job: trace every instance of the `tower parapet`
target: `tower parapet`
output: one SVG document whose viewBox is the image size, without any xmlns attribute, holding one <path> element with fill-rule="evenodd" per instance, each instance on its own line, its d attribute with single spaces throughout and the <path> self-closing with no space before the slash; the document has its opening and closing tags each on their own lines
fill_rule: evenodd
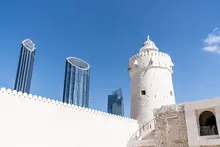
<svg viewBox="0 0 220 147">
<path fill-rule="evenodd" d="M 139 122 L 139 124 L 142 124 L 153 119 L 153 111 L 155 108 L 159 108 L 164 105 L 174 104 L 175 102 L 174 92 L 172 80 L 172 74 L 173 72 L 172 67 L 174 65 L 169 55 L 165 53 L 159 51 L 159 50 L 153 41 L 150 40 L 149 35 L 148 38 L 141 48 L 139 53 L 131 57 L 129 61 L 129 65 L 128 70 L 130 75 L 131 85 L 130 96 L 131 94 L 131 118 L 137 119 Z"/>
<path fill-rule="evenodd" d="M 171 72 L 173 72 L 172 67 L 175 64 L 173 64 L 169 55 L 165 53 L 161 52 L 149 51 L 144 51 L 146 52 L 141 52 L 137 54 L 136 55 L 131 57 L 129 61 L 129 70 L 135 70 L 137 66 L 141 67 L 142 69 L 149 68 L 157 67 L 160 68 L 165 68 L 169 70 Z"/>
</svg>

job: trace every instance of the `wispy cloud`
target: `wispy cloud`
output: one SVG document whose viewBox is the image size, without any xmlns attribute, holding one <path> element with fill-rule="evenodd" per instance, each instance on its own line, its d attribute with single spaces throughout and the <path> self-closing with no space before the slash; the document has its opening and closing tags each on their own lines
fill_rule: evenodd
<svg viewBox="0 0 220 147">
<path fill-rule="evenodd" d="M 209 34 L 208 35 L 208 36 L 205 40 L 204 38 L 205 47 L 203 49 L 204 51 L 216 53 L 220 54 L 220 28 L 216 28 Z"/>
</svg>

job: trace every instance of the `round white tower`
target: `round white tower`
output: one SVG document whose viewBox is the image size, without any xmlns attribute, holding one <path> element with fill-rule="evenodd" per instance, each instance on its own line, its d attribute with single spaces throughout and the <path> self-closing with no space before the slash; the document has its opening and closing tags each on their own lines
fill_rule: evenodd
<svg viewBox="0 0 220 147">
<path fill-rule="evenodd" d="M 138 120 L 139 124 L 142 125 L 147 122 L 153 119 L 153 111 L 155 108 L 159 108 L 164 105 L 175 104 L 174 89 L 173 90 L 172 73 L 173 73 L 172 68 L 173 64 L 169 55 L 165 53 L 159 51 L 156 45 L 150 40 L 148 35 L 147 41 L 145 42 L 137 55 L 131 57 L 129 61 L 129 65 L 128 69 L 130 76 L 131 83 L 130 92 L 131 97 L 130 100 L 131 107 L 130 112 L 130 117 Z"/>
</svg>

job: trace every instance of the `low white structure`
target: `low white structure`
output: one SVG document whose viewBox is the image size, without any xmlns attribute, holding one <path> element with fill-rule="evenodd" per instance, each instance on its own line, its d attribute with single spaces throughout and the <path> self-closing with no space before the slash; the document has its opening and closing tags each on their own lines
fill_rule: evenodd
<svg viewBox="0 0 220 147">
<path fill-rule="evenodd" d="M 25 94 L 8 89 L 2 88 L 0 91 L 0 138 L 0 146 L 3 147 L 121 147 L 125 147 L 130 136 L 128 136 L 137 130 L 137 122 L 134 120 L 117 116 L 94 110 L 67 104 L 49 99 Z"/>
<path fill-rule="evenodd" d="M 208 146 L 214 146 L 219 147 L 220 145 L 220 138 L 219 134 L 220 130 L 220 98 L 215 98 L 211 99 L 192 102 L 184 103 L 185 113 L 185 117 L 187 129 L 188 140 L 188 144 L 193 147 Z"/>
</svg>

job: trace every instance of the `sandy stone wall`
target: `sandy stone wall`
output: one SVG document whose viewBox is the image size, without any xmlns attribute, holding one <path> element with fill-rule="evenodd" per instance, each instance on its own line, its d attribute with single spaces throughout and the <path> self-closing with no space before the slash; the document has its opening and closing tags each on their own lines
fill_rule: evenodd
<svg viewBox="0 0 220 147">
<path fill-rule="evenodd" d="M 171 105 L 163 107 L 162 107 L 159 109 L 154 110 L 155 124 L 155 136 L 157 147 L 188 147 L 188 143 L 187 132 L 185 117 L 184 105 Z"/>
</svg>

